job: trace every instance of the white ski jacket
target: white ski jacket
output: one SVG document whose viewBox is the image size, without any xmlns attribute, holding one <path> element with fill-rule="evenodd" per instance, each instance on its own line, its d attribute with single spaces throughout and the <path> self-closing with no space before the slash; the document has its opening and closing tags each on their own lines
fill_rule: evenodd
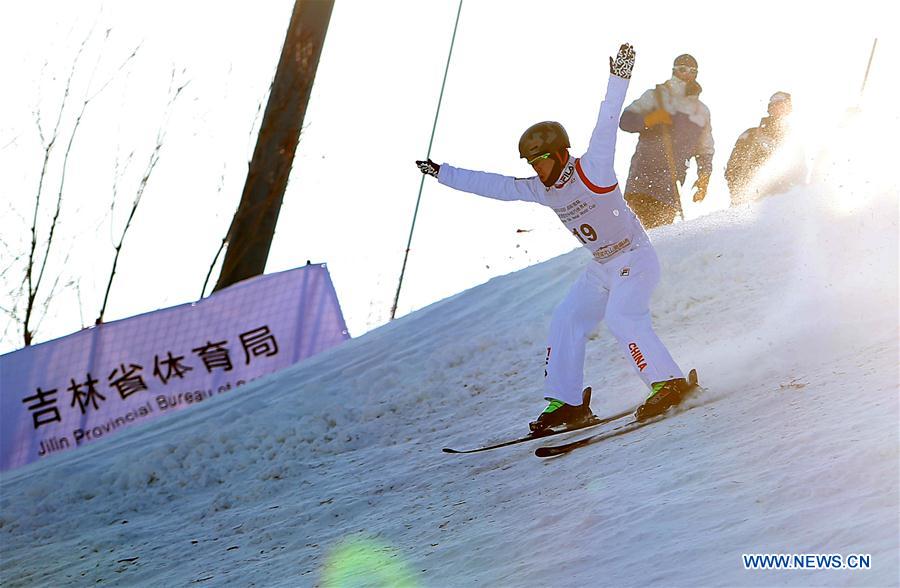
<svg viewBox="0 0 900 588">
<path fill-rule="evenodd" d="M 536 202 L 553 209 L 570 232 L 590 251 L 597 262 L 604 263 L 624 252 L 651 245 L 642 226 L 623 198 L 614 169 L 615 148 L 619 119 L 629 81 L 610 74 L 605 98 L 601 105 L 597 124 L 592 134 L 588 149 L 580 159 L 570 157 L 555 185 L 546 188 L 537 176 L 521 179 L 490 173 L 462 169 L 441 163 L 438 178 L 439 182 L 455 189 L 499 200 Z"/>
</svg>

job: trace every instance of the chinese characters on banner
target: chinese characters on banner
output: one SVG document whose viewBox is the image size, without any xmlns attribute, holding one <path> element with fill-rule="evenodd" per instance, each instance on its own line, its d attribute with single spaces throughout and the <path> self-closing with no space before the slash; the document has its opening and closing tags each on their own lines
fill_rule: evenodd
<svg viewBox="0 0 900 588">
<path fill-rule="evenodd" d="M 199 302 L 168 308 L 106 324 L 0 356 L 0 470 L 15 468 L 51 454 L 78 447 L 111 434 L 118 430 L 231 392 L 250 380 L 273 372 L 340 343 L 349 338 L 334 289 L 325 265 L 308 265 L 301 268 L 253 278 L 216 293 Z"/>
</svg>

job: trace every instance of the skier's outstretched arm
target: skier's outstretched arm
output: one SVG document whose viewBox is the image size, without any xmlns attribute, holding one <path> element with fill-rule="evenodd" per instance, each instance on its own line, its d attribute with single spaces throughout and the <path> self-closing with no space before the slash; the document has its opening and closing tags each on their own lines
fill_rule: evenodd
<svg viewBox="0 0 900 588">
<path fill-rule="evenodd" d="M 635 59 L 635 52 L 632 46 L 626 43 L 621 46 L 615 59 L 610 58 L 610 74 L 605 98 L 601 105 L 597 123 L 591 137 L 588 149 L 581 159 L 580 163 L 585 173 L 592 182 L 600 186 L 614 185 L 617 181 L 614 170 L 614 161 L 617 131 L 619 126 L 619 120 Z"/>
<path fill-rule="evenodd" d="M 440 183 L 455 189 L 494 199 L 506 201 L 520 201 L 539 202 L 535 187 L 536 177 L 520 179 L 493 173 L 469 170 L 454 167 L 448 164 L 437 164 L 430 160 L 424 161 L 415 161 L 422 173 L 437 178 Z"/>
</svg>

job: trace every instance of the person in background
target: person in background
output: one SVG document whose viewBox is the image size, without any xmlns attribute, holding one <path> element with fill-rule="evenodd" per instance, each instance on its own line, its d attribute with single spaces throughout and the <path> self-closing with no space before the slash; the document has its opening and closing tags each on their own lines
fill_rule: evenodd
<svg viewBox="0 0 900 588">
<path fill-rule="evenodd" d="M 690 159 L 695 158 L 697 162 L 697 179 L 694 185 L 693 202 L 704 200 L 711 174 L 714 149 L 709 108 L 699 99 L 702 88 L 696 80 L 698 69 L 696 58 L 684 53 L 674 60 L 672 78 L 647 91 L 624 110 L 620 120 L 620 128 L 625 131 L 639 134 L 639 139 L 631 164 L 624 197 L 646 229 L 672 223 L 677 216 L 683 215 L 678 185 L 684 183 Z"/>
<path fill-rule="evenodd" d="M 544 392 L 548 405 L 529 426 L 536 433 L 559 427 L 575 428 L 588 422 L 593 416 L 589 406 L 591 388 L 582 389 L 586 344 L 591 331 L 604 320 L 650 394 L 635 415 L 641 420 L 659 414 L 680 401 L 693 388 L 653 329 L 649 307 L 650 298 L 660 278 L 660 264 L 655 250 L 643 228 L 623 198 L 613 166 L 618 123 L 636 56 L 630 44 L 622 44 L 615 59 L 611 58 L 607 89 L 587 150 L 580 158 L 571 157 L 568 134 L 559 122 L 542 121 L 525 130 L 519 141 L 519 154 L 537 174 L 523 179 L 460 168 L 427 160 L 415 162 L 422 173 L 436 178 L 442 185 L 497 200 L 534 202 L 552 208 L 570 233 L 592 254 L 586 268 L 553 313 L 547 345 Z"/>
<path fill-rule="evenodd" d="M 730 192 L 732 206 L 737 205 L 769 195 L 782 192 L 806 182 L 807 168 L 802 148 L 791 136 L 790 116 L 792 111 L 792 102 L 790 93 L 778 91 L 771 96 L 768 103 L 768 116 L 762 118 L 758 126 L 750 128 L 740 135 L 733 149 L 725 170 L 725 176 Z"/>
</svg>

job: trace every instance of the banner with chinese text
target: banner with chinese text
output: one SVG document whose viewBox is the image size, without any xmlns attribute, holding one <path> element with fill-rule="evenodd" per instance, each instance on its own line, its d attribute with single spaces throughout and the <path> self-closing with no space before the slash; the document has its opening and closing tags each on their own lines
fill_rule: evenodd
<svg viewBox="0 0 900 588">
<path fill-rule="evenodd" d="M 49 455 L 108 436 L 121 429 L 229 392 L 253 379 L 268 374 L 350 339 L 326 265 L 309 265 L 292 270 L 257 277 L 234 285 L 196 303 L 180 305 L 105 324 L 0 356 L 0 471 L 18 467 Z"/>
</svg>

